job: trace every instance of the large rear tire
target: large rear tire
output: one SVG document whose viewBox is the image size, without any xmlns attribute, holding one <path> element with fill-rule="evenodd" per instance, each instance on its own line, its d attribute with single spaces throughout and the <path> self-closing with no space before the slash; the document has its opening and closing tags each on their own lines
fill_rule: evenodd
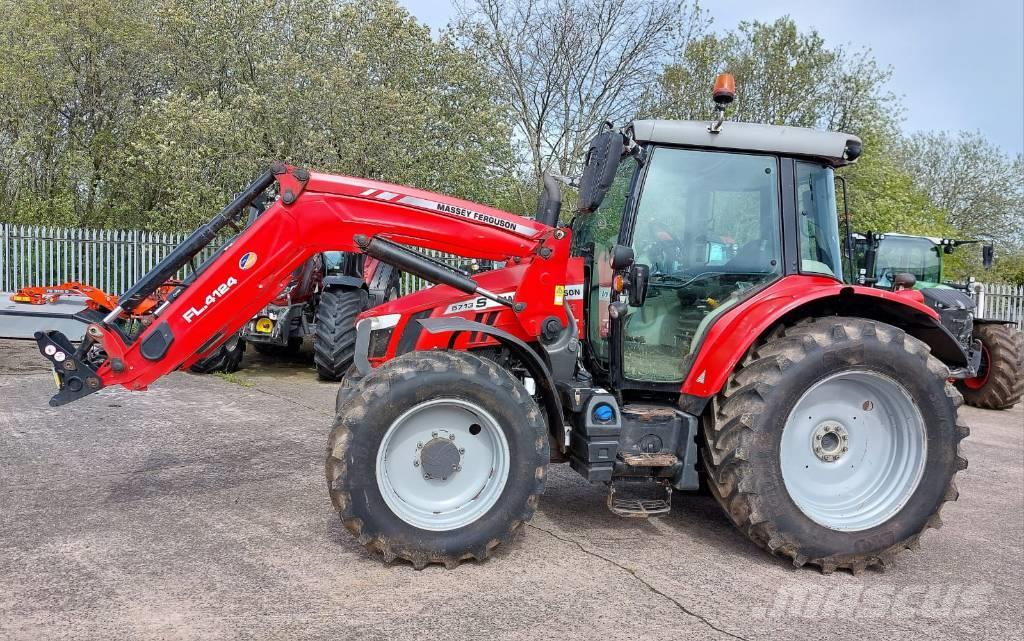
<svg viewBox="0 0 1024 641">
<path fill-rule="evenodd" d="M 968 405 L 986 409 L 1001 410 L 1008 409 L 1018 403 L 1024 395 L 1024 334 L 1012 325 L 991 323 L 976 323 L 974 337 L 981 341 L 983 350 L 981 367 L 976 377 L 956 382 L 958 387 Z"/>
<path fill-rule="evenodd" d="M 430 563 L 441 563 L 452 569 L 465 559 L 485 560 L 496 545 L 509 542 L 518 528 L 531 519 L 543 490 L 549 454 L 547 432 L 542 412 L 518 379 L 491 361 L 460 352 L 412 352 L 389 361 L 361 380 L 338 414 L 328 442 L 326 475 L 330 496 L 346 528 L 367 548 L 383 555 L 385 560 L 406 559 L 420 570 Z"/>
<path fill-rule="evenodd" d="M 774 554 L 791 558 L 794 565 L 814 564 L 827 574 L 841 567 L 857 573 L 874 564 L 888 565 L 900 550 L 916 547 L 924 529 L 941 526 L 939 511 L 944 502 L 958 498 L 954 475 L 968 464 L 959 454 L 959 443 L 969 432 L 956 421 L 960 395 L 946 380 L 948 369 L 929 354 L 928 346 L 892 326 L 856 318 L 834 317 L 807 322 L 774 333 L 749 353 L 714 402 L 714 412 L 705 426 L 702 456 L 710 489 L 733 523 L 758 545 Z"/>
<path fill-rule="evenodd" d="M 233 373 L 240 369 L 245 350 L 246 342 L 237 333 L 224 343 L 212 354 L 192 365 L 190 372 L 201 374 L 207 374 L 216 372 L 227 373 Z"/>
<path fill-rule="evenodd" d="M 355 323 L 357 316 L 368 307 L 368 293 L 362 289 L 328 288 L 321 293 L 315 319 L 314 358 L 319 378 L 328 381 L 339 381 L 352 363 L 356 338 Z"/>
</svg>

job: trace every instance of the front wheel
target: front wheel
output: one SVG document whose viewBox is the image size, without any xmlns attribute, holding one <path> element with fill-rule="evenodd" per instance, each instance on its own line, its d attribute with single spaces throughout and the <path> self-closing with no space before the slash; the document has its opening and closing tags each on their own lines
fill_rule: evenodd
<svg viewBox="0 0 1024 641">
<path fill-rule="evenodd" d="M 946 382 L 947 368 L 929 354 L 928 346 L 894 327 L 864 319 L 836 317 L 807 322 L 785 329 L 756 347 L 732 376 L 704 430 L 703 458 L 711 491 L 733 521 L 751 540 L 774 554 L 790 557 L 795 565 L 814 564 L 827 573 L 843 567 L 856 573 L 873 564 L 887 565 L 901 549 L 915 547 L 925 528 L 940 526 L 939 512 L 944 501 L 957 499 L 954 474 L 967 466 L 957 447 L 969 430 L 956 422 L 960 395 Z"/>
<path fill-rule="evenodd" d="M 493 362 L 463 352 L 413 352 L 391 360 L 362 379 L 339 411 L 329 440 L 326 473 L 329 492 L 346 528 L 366 547 L 383 555 L 386 560 L 408 559 L 418 570 L 435 561 L 451 568 L 468 558 L 484 560 L 497 544 L 509 542 L 516 531 L 532 517 L 543 489 L 549 454 L 545 422 L 539 407 L 519 381 Z"/>
</svg>

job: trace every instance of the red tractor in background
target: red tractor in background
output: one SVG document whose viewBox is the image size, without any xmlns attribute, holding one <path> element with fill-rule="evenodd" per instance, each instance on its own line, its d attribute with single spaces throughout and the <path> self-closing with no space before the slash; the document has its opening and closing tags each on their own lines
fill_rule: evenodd
<svg viewBox="0 0 1024 641">
<path fill-rule="evenodd" d="M 890 291 L 844 284 L 833 171 L 858 159 L 862 142 L 849 134 L 741 123 L 723 123 L 722 112 L 732 97 L 732 82 L 723 78 L 714 95 L 721 112 L 715 122 L 639 120 L 620 131 L 605 127 L 589 146 L 575 214 L 563 223 L 559 182 L 546 176 L 544 198 L 536 221 L 427 191 L 276 164 L 123 295 L 114 313 L 93 315 L 85 340 L 77 349 L 58 332 L 38 332 L 39 351 L 53 364 L 60 386 L 50 405 L 63 405 L 115 384 L 136 391 L 214 351 L 278 294 L 296 268 L 316 253 L 333 250 L 361 253 L 437 285 L 362 312 L 357 324 L 354 369 L 343 381 L 327 449 L 326 476 L 330 497 L 351 535 L 386 559 L 408 559 L 416 568 L 485 558 L 533 517 L 550 464 L 566 462 L 590 482 L 607 486 L 609 509 L 623 516 L 653 516 L 670 510 L 673 491 L 708 487 L 733 523 L 757 545 L 798 565 L 813 564 L 825 572 L 888 564 L 901 549 L 916 547 L 925 529 L 938 526 L 941 505 L 957 497 L 954 475 L 967 466 L 958 444 L 969 432 L 956 421 L 960 395 L 946 379 L 968 365 L 967 354 L 916 290 Z M 127 338 L 118 326 L 121 311 L 132 311 L 275 182 L 281 197 L 174 292 L 141 335 Z M 412 248 L 436 250 L 504 265 L 475 276 L 433 260 Z"/>
<path fill-rule="evenodd" d="M 335 251 L 315 254 L 294 272 L 289 283 L 276 298 L 257 313 L 239 332 L 241 339 L 262 354 L 281 357 L 294 356 L 298 352 L 306 336 L 314 339 L 314 359 L 319 379 L 338 382 L 351 365 L 355 344 L 355 322 L 358 315 L 369 308 L 398 298 L 401 272 L 366 255 Z"/>
</svg>

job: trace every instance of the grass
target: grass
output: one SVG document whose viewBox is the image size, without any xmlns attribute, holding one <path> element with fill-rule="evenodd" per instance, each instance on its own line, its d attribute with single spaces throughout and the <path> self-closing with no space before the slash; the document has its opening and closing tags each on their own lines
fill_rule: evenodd
<svg viewBox="0 0 1024 641">
<path fill-rule="evenodd" d="M 249 388 L 253 387 L 253 383 L 246 380 L 233 373 L 215 372 L 214 375 L 221 379 L 234 384 Z"/>
</svg>

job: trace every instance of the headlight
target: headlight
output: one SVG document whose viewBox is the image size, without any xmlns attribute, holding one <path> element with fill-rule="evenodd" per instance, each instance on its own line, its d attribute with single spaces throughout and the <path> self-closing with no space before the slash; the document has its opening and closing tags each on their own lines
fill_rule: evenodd
<svg viewBox="0 0 1024 641">
<path fill-rule="evenodd" d="M 360 323 L 368 323 L 370 331 L 369 342 L 367 356 L 371 358 L 379 358 L 385 355 L 395 327 L 401 318 L 401 314 L 388 314 L 369 318 L 360 321 Z"/>
</svg>

